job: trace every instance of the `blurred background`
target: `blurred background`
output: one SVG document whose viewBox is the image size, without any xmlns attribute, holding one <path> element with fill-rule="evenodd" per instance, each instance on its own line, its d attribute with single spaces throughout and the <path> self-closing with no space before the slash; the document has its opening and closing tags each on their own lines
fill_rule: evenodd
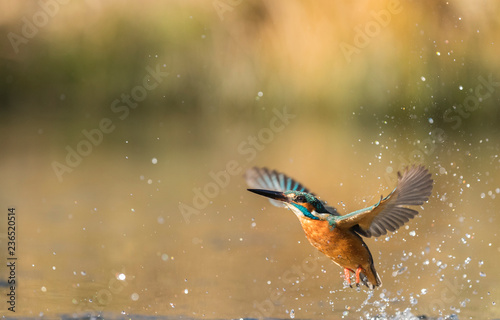
<svg viewBox="0 0 500 320">
<path fill-rule="evenodd" d="M 258 318 L 361 318 L 424 315 L 431 317 L 500 318 L 498 218 L 500 129 L 500 71 L 499 67 L 500 3 L 492 1 L 406 1 L 314 2 L 218 0 L 210 1 L 9 1 L 0 1 L 0 130 L 1 134 L 0 191 L 0 293 L 8 294 L 7 243 L 7 208 L 15 207 L 17 220 L 17 313 L 8 312 L 6 298 L 0 302 L 0 316 L 45 317 L 104 315 L 111 317 L 165 316 L 201 319 Z M 412 163 L 422 163 L 432 172 L 435 183 L 432 197 L 412 222 L 386 237 L 367 239 L 384 286 L 373 291 L 344 288 L 340 268 L 310 247 L 295 216 L 246 191 L 243 173 L 252 166 L 265 166 L 290 174 L 343 213 L 372 205 L 396 185 L 397 171 Z"/>
</svg>

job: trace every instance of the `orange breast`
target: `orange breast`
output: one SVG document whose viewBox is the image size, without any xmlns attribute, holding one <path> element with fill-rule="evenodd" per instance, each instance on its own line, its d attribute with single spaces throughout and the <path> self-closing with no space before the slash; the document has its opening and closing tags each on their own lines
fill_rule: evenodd
<svg viewBox="0 0 500 320">
<path fill-rule="evenodd" d="M 349 230 L 344 230 L 337 228 L 331 228 L 328 221 L 320 220 L 315 220 L 299 217 L 301 223 L 307 238 L 312 245 L 330 258 L 336 263 L 342 267 L 356 270 L 359 266 L 367 270 L 372 263 L 371 255 L 366 245 L 363 241 L 360 236 Z"/>
</svg>

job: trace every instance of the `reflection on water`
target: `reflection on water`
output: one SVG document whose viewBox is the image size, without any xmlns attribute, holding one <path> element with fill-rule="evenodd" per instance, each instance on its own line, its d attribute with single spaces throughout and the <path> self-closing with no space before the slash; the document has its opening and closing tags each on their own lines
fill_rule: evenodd
<svg viewBox="0 0 500 320">
<path fill-rule="evenodd" d="M 377 143 L 360 133 L 351 138 L 339 128 L 320 127 L 303 140 L 300 134 L 307 126 L 296 123 L 286 134 L 276 136 L 266 151 L 262 151 L 254 161 L 246 164 L 236 148 L 249 132 L 236 132 L 221 145 L 212 145 L 192 158 L 181 143 L 167 142 L 168 146 L 145 155 L 146 147 L 127 144 L 121 149 L 103 147 L 97 150 L 60 183 L 49 165 L 61 155 L 45 153 L 45 145 L 11 148 L 1 172 L 1 176 L 16 182 L 16 189 L 2 186 L 2 202 L 16 207 L 19 220 L 18 315 L 33 317 L 58 315 L 109 314 L 111 318 L 121 318 L 123 314 L 140 317 L 235 318 L 241 317 L 300 318 L 321 319 L 327 317 L 368 318 L 376 315 L 389 316 L 400 314 L 426 315 L 434 317 L 454 314 L 465 318 L 485 313 L 493 316 L 497 309 L 499 281 L 494 269 L 498 254 L 496 205 L 499 192 L 496 149 L 479 146 L 477 158 L 463 157 L 463 150 L 451 148 L 453 141 L 445 141 L 422 161 L 431 169 L 435 183 L 434 193 L 417 218 L 395 233 L 381 238 L 367 239 L 383 283 L 382 287 L 373 291 L 343 287 L 341 269 L 309 245 L 295 216 L 289 211 L 273 207 L 248 193 L 242 175 L 236 175 L 212 197 L 207 207 L 198 209 L 192 204 L 198 189 L 214 181 L 210 173 L 224 169 L 229 160 L 237 160 L 242 169 L 251 165 L 268 165 L 290 174 L 341 211 L 351 211 L 373 203 L 392 189 L 402 158 L 409 157 L 414 149 L 410 146 L 398 145 L 392 138 L 378 137 Z M 180 202 L 197 209 L 187 222 L 179 209 Z M 293 152 L 306 149 L 322 150 L 324 156 L 315 158 Z M 488 146 L 498 146 L 498 141 L 490 137 Z M 338 137 L 334 145 L 329 141 L 329 135 Z M 285 142 L 294 140 L 292 151 Z M 215 154 L 219 155 L 217 160 L 209 160 Z"/>
</svg>

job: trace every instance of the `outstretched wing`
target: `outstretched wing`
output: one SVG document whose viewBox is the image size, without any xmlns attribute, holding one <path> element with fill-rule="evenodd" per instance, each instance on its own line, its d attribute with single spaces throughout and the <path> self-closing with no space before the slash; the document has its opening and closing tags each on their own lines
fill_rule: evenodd
<svg viewBox="0 0 500 320">
<path fill-rule="evenodd" d="M 421 205 L 429 199 L 433 186 L 433 181 L 429 172 L 424 166 L 412 166 L 411 168 L 407 168 L 403 174 L 398 171 L 398 186 L 386 197 L 381 199 L 378 203 L 373 206 L 356 211 L 340 217 L 335 220 L 336 227 L 347 228 L 353 227 L 356 232 L 363 236 L 368 237 L 374 236 L 376 237 L 387 234 L 387 231 L 395 231 L 419 213 L 416 210 L 406 207 L 412 205 Z"/>
<path fill-rule="evenodd" d="M 245 178 L 249 188 L 270 190 L 282 192 L 291 191 L 300 191 L 310 193 L 308 189 L 300 183 L 284 174 L 272 169 L 272 171 L 266 168 L 260 168 L 254 167 L 247 170 L 245 174 Z M 272 204 L 279 207 L 285 207 L 285 202 L 269 199 Z M 338 214 L 335 208 L 328 206 L 323 202 L 322 202 L 326 209 L 331 213 L 336 215 Z"/>
</svg>

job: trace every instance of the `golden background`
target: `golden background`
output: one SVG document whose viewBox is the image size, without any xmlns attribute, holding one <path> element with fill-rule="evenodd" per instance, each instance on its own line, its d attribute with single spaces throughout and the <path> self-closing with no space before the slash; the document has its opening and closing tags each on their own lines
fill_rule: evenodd
<svg viewBox="0 0 500 320">
<path fill-rule="evenodd" d="M 0 315 L 27 317 L 102 314 L 112 317 L 144 315 L 217 319 L 246 317 L 303 318 L 307 319 L 390 317 L 402 313 L 435 317 L 456 314 L 460 318 L 499 318 L 498 233 L 500 89 L 499 63 L 500 3 L 492 1 L 405 1 L 315 2 L 218 0 L 214 1 L 7 1 L 0 2 L 0 129 L 1 134 L 0 191 L 0 263 L 5 266 L 7 251 L 7 208 L 17 208 L 17 313 L 7 311 L 8 269 L 0 267 Z M 342 287 L 341 269 L 320 255 L 308 243 L 295 216 L 246 191 L 243 173 L 250 166 L 267 166 L 294 177 L 343 213 L 371 205 L 394 187 L 398 170 L 411 163 L 422 163 L 432 172 L 435 183 L 432 197 L 416 219 L 388 237 L 367 240 L 384 285 L 372 292 Z"/>
</svg>

